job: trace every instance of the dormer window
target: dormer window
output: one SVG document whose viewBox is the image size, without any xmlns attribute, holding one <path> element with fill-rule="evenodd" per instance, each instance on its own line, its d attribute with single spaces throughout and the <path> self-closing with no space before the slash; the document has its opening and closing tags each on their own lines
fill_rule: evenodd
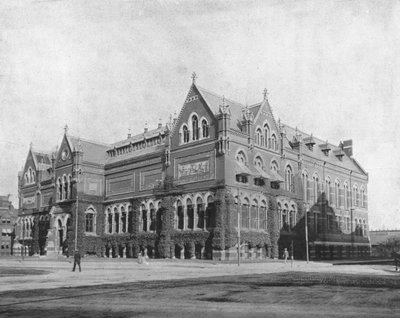
<svg viewBox="0 0 400 318">
<path fill-rule="evenodd" d="M 313 151 L 313 147 L 315 144 L 315 142 L 312 136 L 304 138 L 304 140 L 303 140 L 305 145 L 307 146 L 310 151 Z"/>
<path fill-rule="evenodd" d="M 331 149 L 330 145 L 326 142 L 326 143 L 319 145 L 319 146 L 321 150 L 324 154 L 326 156 L 330 155 L 329 154 L 329 152 Z"/>
<path fill-rule="evenodd" d="M 344 152 L 342 149 L 337 149 L 339 150 L 334 150 L 334 152 L 333 152 L 336 157 L 341 161 L 343 161 L 343 157 L 345 153 Z"/>
</svg>

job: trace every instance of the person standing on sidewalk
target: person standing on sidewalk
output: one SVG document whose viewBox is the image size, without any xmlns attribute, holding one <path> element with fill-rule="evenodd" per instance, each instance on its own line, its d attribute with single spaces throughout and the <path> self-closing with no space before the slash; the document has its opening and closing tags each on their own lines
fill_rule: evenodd
<svg viewBox="0 0 400 318">
<path fill-rule="evenodd" d="M 74 263 L 72 272 L 73 271 L 74 272 L 77 264 L 79 267 L 79 272 L 81 272 L 81 256 L 78 250 L 75 250 L 74 255 Z"/>
<path fill-rule="evenodd" d="M 285 263 L 286 263 L 289 256 L 289 252 L 288 252 L 287 248 L 284 248 L 284 252 L 283 255 Z"/>
</svg>

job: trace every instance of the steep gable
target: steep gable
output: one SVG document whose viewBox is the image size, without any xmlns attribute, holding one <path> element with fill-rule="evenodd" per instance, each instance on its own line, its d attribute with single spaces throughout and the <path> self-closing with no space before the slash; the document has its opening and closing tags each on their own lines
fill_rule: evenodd
<svg viewBox="0 0 400 318">
<path fill-rule="evenodd" d="M 207 121 L 209 128 L 209 138 L 215 138 L 216 131 L 217 125 L 215 114 L 217 113 L 215 105 L 208 100 L 207 101 L 203 95 L 203 92 L 193 83 L 191 86 L 186 98 L 183 106 L 177 118 L 174 123 L 171 134 L 171 141 L 173 146 L 177 146 L 181 144 L 180 140 L 182 132 L 183 127 L 185 124 L 191 135 L 192 133 L 191 119 L 194 114 L 198 117 L 198 123 L 200 127 L 203 119 Z M 203 138 L 199 138 L 200 141 Z"/>
<path fill-rule="evenodd" d="M 66 134 L 64 134 L 62 141 L 57 154 L 56 157 L 56 167 L 59 167 L 72 164 L 72 159 L 73 145 Z"/>
</svg>

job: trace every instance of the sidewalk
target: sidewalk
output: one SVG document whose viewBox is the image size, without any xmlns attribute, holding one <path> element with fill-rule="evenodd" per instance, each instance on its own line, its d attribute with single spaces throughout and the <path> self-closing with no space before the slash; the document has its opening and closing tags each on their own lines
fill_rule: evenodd
<svg viewBox="0 0 400 318">
<path fill-rule="evenodd" d="M 350 265 L 334 266 L 328 263 L 319 263 L 299 261 L 287 262 L 286 264 L 281 260 L 270 260 L 263 262 L 243 263 L 239 266 L 234 263 L 221 263 L 209 261 L 191 260 L 168 260 L 150 259 L 148 265 L 137 263 L 137 259 L 115 259 L 85 258 L 82 262 L 82 272 L 72 272 L 73 258 L 62 258 L 53 259 L 39 258 L 11 259 L 0 259 L 0 271 L 7 269 L 13 269 L 17 274 L 19 270 L 33 269 L 46 271 L 45 274 L 32 273 L 32 274 L 0 277 L 0 292 L 12 290 L 29 290 L 47 288 L 72 287 L 94 285 L 123 283 L 154 280 L 161 280 L 219 276 L 274 273 L 290 271 L 347 273 L 352 274 L 385 275 L 398 274 L 381 269 L 376 269 L 366 265 Z"/>
</svg>

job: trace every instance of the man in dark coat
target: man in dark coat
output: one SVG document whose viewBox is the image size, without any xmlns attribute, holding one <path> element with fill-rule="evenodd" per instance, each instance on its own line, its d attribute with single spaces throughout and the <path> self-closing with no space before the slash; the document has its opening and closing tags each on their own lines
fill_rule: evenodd
<svg viewBox="0 0 400 318">
<path fill-rule="evenodd" d="M 73 271 L 74 273 L 76 266 L 77 265 L 79 266 L 79 270 L 81 273 L 81 266 L 80 264 L 81 260 L 81 256 L 78 250 L 75 250 L 74 255 L 74 263 L 72 272 Z"/>
</svg>

